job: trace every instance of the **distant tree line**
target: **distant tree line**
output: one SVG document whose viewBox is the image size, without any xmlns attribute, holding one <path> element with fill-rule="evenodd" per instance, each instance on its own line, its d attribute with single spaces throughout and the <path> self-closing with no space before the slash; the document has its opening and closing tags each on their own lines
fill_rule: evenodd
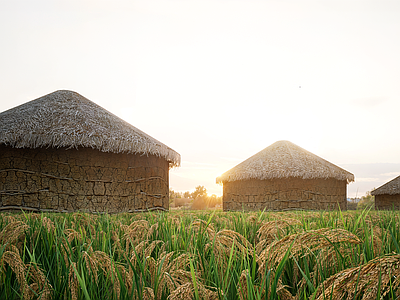
<svg viewBox="0 0 400 300">
<path fill-rule="evenodd" d="M 363 196 L 360 198 L 352 198 L 348 199 L 347 204 L 347 209 L 350 210 L 362 210 L 366 208 L 369 209 L 369 208 L 374 209 L 375 207 L 375 198 L 371 193 L 370 191 L 367 191 L 365 196 Z"/>
<path fill-rule="evenodd" d="M 222 205 L 222 197 L 214 194 L 208 195 L 207 191 L 205 187 L 198 185 L 192 193 L 188 191 L 184 192 L 177 192 L 171 189 L 169 190 L 169 194 L 170 204 L 176 207 L 183 206 L 187 206 L 192 209 L 201 209 L 214 208 L 219 205 Z"/>
<path fill-rule="evenodd" d="M 371 196 L 371 192 L 367 191 L 365 196 L 361 197 L 361 199 L 358 203 L 357 205 L 357 209 L 363 209 L 368 208 L 368 209 L 372 207 L 373 210 L 375 207 L 375 198 L 372 194 Z"/>
<path fill-rule="evenodd" d="M 188 191 L 184 192 L 177 192 L 169 188 L 169 194 L 170 204 L 176 207 L 185 206 L 192 209 L 201 209 L 214 208 L 219 205 L 222 205 L 222 198 L 220 195 L 219 197 L 214 194 L 208 195 L 207 191 L 205 187 L 198 185 L 192 193 Z M 375 205 L 375 197 L 368 191 L 365 196 L 362 196 L 361 199 L 357 198 L 351 198 L 348 202 L 348 209 L 353 210 L 357 209 L 362 210 L 366 208 L 368 209 L 370 208 L 374 209 Z"/>
</svg>

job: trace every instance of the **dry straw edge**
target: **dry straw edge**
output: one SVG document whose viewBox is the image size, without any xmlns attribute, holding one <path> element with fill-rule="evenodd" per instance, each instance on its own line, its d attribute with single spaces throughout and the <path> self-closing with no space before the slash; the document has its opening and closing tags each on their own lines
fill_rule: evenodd
<svg viewBox="0 0 400 300">
<path fill-rule="evenodd" d="M 76 148 L 83 147 L 96 149 L 105 152 L 151 155 L 165 158 L 173 168 L 180 165 L 181 157 L 177 152 L 128 123 L 88 99 L 73 91 L 60 90 L 0 113 L 0 143 L 17 148 L 38 148 L 43 147 L 64 148 Z"/>
<path fill-rule="evenodd" d="M 229 170 L 216 179 L 216 183 L 223 183 L 241 180 L 257 179 L 262 180 L 295 177 L 305 179 L 325 179 L 332 178 L 350 183 L 354 180 L 354 175 L 347 171 L 300 147 L 288 141 L 278 141 Z"/>
<path fill-rule="evenodd" d="M 392 195 L 400 194 L 400 176 L 399 176 L 395 178 L 381 186 L 371 192 L 371 195 L 381 195 L 385 194 Z"/>
</svg>

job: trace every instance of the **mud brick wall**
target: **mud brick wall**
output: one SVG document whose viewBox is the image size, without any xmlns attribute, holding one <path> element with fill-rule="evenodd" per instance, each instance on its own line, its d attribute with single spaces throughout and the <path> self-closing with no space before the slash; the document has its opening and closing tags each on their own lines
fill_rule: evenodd
<svg viewBox="0 0 400 300">
<path fill-rule="evenodd" d="M 375 195 L 375 209 L 380 210 L 392 210 L 394 207 L 395 211 L 400 209 L 400 194 L 394 195 L 384 194 L 382 195 Z"/>
<path fill-rule="evenodd" d="M 151 155 L 144 155 L 105 153 L 90 148 L 70 149 L 58 148 L 19 149 L 0 145 L 0 209 L 23 208 L 46 211 L 70 211 L 105 212 L 113 213 L 120 212 L 128 212 L 153 208 L 169 208 L 168 196 L 169 192 L 169 166 L 167 160 Z"/>
<path fill-rule="evenodd" d="M 339 204 L 341 210 L 347 210 L 346 192 L 347 186 L 346 181 L 339 181 L 335 179 L 309 179 L 290 178 L 286 179 L 258 180 L 255 179 L 249 180 L 243 180 L 224 183 L 223 188 L 223 211 L 252 210 L 289 210 L 293 209 L 316 210 L 328 210 L 337 209 Z"/>
</svg>

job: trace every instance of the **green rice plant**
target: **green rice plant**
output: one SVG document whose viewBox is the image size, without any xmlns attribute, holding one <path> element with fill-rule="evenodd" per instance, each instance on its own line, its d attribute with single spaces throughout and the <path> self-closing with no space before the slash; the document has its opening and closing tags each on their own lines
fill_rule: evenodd
<svg viewBox="0 0 400 300">
<path fill-rule="evenodd" d="M 378 212 L 366 209 L 362 211 L 343 212 L 339 211 L 325 212 L 217 212 L 151 212 L 138 214 L 98 215 L 83 213 L 58 214 L 0 213 L 0 299 L 185 299 L 190 298 L 207 299 L 338 299 L 351 295 L 352 299 L 361 299 L 361 294 L 368 295 L 369 299 L 392 299 L 398 297 L 399 289 L 397 269 L 400 249 L 399 211 Z"/>
</svg>

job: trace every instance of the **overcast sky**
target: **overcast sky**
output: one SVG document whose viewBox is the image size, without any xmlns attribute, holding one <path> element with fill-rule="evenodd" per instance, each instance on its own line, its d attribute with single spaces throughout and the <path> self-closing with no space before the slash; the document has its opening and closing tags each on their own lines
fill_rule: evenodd
<svg viewBox="0 0 400 300">
<path fill-rule="evenodd" d="M 210 193 L 222 194 L 222 187 L 214 183 L 217 176 L 278 140 L 288 140 L 356 174 L 356 182 L 348 186 L 348 196 L 360 196 L 400 174 L 400 140 L 398 135 L 400 104 L 400 1 L 334 0 L 262 0 L 159 0 L 0 0 L 0 112 L 59 89 L 73 90 L 102 106 L 180 153 L 182 157 L 182 167 L 170 171 L 170 187 L 178 191 L 193 190 L 196 185 L 204 185 Z"/>
</svg>

